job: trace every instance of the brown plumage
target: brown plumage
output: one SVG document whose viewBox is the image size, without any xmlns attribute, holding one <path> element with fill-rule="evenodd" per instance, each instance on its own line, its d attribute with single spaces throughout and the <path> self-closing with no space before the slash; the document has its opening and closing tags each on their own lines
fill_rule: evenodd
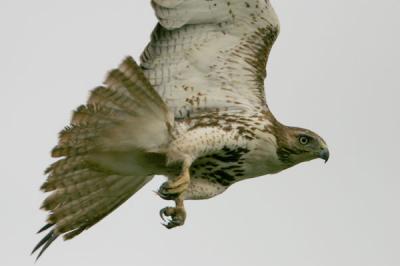
<svg viewBox="0 0 400 266">
<path fill-rule="evenodd" d="M 318 158 L 328 159 L 329 154 L 326 144 L 321 137 L 309 130 L 286 126 L 278 122 L 267 107 L 264 91 L 265 68 L 270 51 L 279 31 L 279 24 L 269 1 L 250 0 L 245 2 L 238 0 L 227 1 L 221 0 L 177 0 L 152 0 L 159 23 L 153 33 L 151 41 L 143 53 L 140 66 L 130 57 L 126 58 L 119 67 L 109 72 L 103 84 L 92 91 L 86 105 L 79 106 L 73 113 L 70 125 L 60 132 L 58 145 L 52 150 L 52 157 L 60 158 L 46 170 L 47 179 L 40 189 L 49 193 L 41 207 L 49 212 L 48 223 L 39 232 L 50 231 L 37 245 L 32 252 L 41 249 L 38 258 L 59 235 L 69 240 L 97 223 L 133 195 L 157 174 L 167 176 L 169 180 L 161 186 L 158 192 L 161 198 L 175 201 L 176 206 L 163 208 L 160 213 L 164 220 L 167 216 L 165 227 L 172 228 L 184 224 L 186 216 L 184 200 L 210 198 L 221 193 L 234 183 L 250 178 L 278 172 L 302 162 Z"/>
</svg>

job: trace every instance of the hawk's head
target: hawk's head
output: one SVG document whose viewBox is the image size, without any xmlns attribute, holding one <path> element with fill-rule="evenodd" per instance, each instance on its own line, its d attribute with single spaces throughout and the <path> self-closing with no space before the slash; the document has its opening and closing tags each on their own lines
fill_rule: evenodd
<svg viewBox="0 0 400 266">
<path fill-rule="evenodd" d="M 284 163 L 290 166 L 303 162 L 308 161 L 319 158 L 323 159 L 326 163 L 329 158 L 329 151 L 326 143 L 320 136 L 313 132 L 307 129 L 293 127 L 289 127 L 283 126 L 282 130 L 276 135 L 278 147 L 277 148 L 277 154 L 280 160 Z"/>
</svg>

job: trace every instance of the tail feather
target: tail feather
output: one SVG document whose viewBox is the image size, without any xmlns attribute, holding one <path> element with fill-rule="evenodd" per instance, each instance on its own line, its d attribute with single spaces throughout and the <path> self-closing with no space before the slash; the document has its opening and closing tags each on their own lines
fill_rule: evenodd
<svg viewBox="0 0 400 266">
<path fill-rule="evenodd" d="M 121 179 L 110 186 L 108 189 L 102 190 L 82 198 L 69 203 L 53 213 L 49 218 L 49 222 L 57 221 L 56 231 L 59 233 L 66 233 L 82 226 L 87 226 L 93 224 L 124 202 L 147 182 L 149 177 L 145 177 L 141 180 L 136 177 L 127 177 L 121 178 Z M 118 194 L 114 193 L 118 190 Z"/>
<path fill-rule="evenodd" d="M 65 239 L 70 239 L 78 235 L 98 222 L 119 206 L 150 181 L 153 175 L 157 170 L 151 155 L 160 150 L 170 142 L 171 136 L 170 129 L 174 123 L 172 115 L 163 101 L 147 80 L 139 67 L 132 58 L 127 57 L 118 68 L 111 71 L 108 75 L 103 85 L 92 91 L 87 104 L 79 107 L 73 113 L 70 126 L 61 131 L 58 144 L 52 151 L 52 157 L 62 157 L 47 168 L 45 172 L 48 176 L 47 181 L 40 187 L 44 191 L 50 193 L 43 203 L 42 208 L 50 212 L 47 224 L 39 232 L 50 231 L 34 248 L 33 253 L 40 249 L 38 258 L 60 234 Z"/>
<path fill-rule="evenodd" d="M 81 125 L 79 126 L 91 125 L 95 126 L 97 125 L 102 126 L 111 123 L 115 123 L 122 122 L 130 116 L 128 114 L 122 111 L 95 105 L 82 105 L 75 110 L 72 117 L 71 122 L 72 125 Z"/>
<path fill-rule="evenodd" d="M 50 175 L 47 180 L 42 186 L 41 189 L 46 192 L 53 191 L 62 186 L 67 187 L 98 178 L 104 177 L 105 175 L 100 172 L 90 169 L 80 169 L 76 170 L 73 170 L 69 172 L 63 174 L 55 175 Z"/>
<path fill-rule="evenodd" d="M 128 89 L 132 94 L 136 94 L 139 92 L 144 94 L 155 103 L 158 107 L 162 108 L 167 113 L 167 109 L 162 99 L 159 94 L 155 91 L 150 83 L 141 70 L 141 69 L 131 57 L 127 57 L 120 65 L 118 69 L 136 86 L 132 87 L 128 87 Z"/>
<path fill-rule="evenodd" d="M 44 202 L 44 206 L 43 207 L 47 210 L 53 210 L 56 203 L 61 205 L 55 210 L 53 212 L 50 216 L 62 216 L 63 212 L 71 210 L 70 206 L 74 206 L 74 204 L 81 204 L 81 207 L 86 204 L 87 204 L 87 200 L 94 199 L 96 198 L 96 195 L 101 197 L 107 194 L 111 186 L 118 182 L 122 181 L 120 176 L 115 175 L 111 175 L 107 176 L 103 175 L 104 176 L 97 177 L 92 180 L 89 180 L 72 185 L 62 189 L 58 190 L 47 198 Z"/>
<path fill-rule="evenodd" d="M 124 99 L 125 101 L 129 101 L 130 106 L 129 107 L 132 112 L 139 115 L 143 112 L 149 112 L 150 116 L 155 114 L 151 112 L 152 107 L 158 109 L 158 106 L 146 105 L 147 95 L 142 92 L 142 90 L 138 90 L 138 86 L 129 80 L 129 78 L 124 75 L 120 70 L 116 69 L 109 73 L 104 83 L 109 87 L 111 91 L 119 91 L 120 93 L 114 96 L 117 99 Z M 135 94 L 133 99 L 131 92 L 130 91 L 136 89 Z M 123 103 L 121 100 L 121 106 Z"/>
<path fill-rule="evenodd" d="M 134 115 L 135 113 L 135 109 L 133 105 L 138 104 L 130 99 L 131 98 L 126 97 L 125 93 L 121 92 L 121 90 L 114 90 L 108 87 L 99 86 L 92 91 L 90 96 L 88 100 L 88 104 L 92 104 L 111 109 L 114 109 L 127 112 Z"/>
<path fill-rule="evenodd" d="M 53 148 L 51 152 L 51 156 L 55 158 L 65 156 L 69 156 L 73 157 L 77 156 L 84 155 L 95 149 L 97 147 L 92 143 L 89 142 L 85 143 L 81 143 L 78 145 L 69 145 L 71 144 L 63 145 L 65 144 L 60 144 Z"/>
<path fill-rule="evenodd" d="M 137 83 L 141 80 L 136 76 L 129 77 L 120 70 L 116 69 L 111 71 L 105 80 L 105 84 L 112 90 L 125 92 L 115 97 L 119 99 L 122 98 L 127 99 L 131 99 L 129 103 L 132 110 L 136 115 L 149 118 L 153 117 L 154 120 L 158 120 L 167 122 L 171 123 L 172 119 L 165 104 L 155 91 L 152 88 L 151 90 L 145 87 L 144 88 L 145 84 L 141 86 Z M 148 100 L 152 100 L 152 104 L 147 104 Z M 125 72 L 127 69 L 125 66 Z"/>
<path fill-rule="evenodd" d="M 77 200 L 80 201 L 80 200 L 84 201 L 86 197 L 90 196 L 94 193 L 103 191 L 106 189 L 103 185 L 110 185 L 119 180 L 114 176 L 107 176 L 104 174 L 99 173 L 97 176 L 91 173 L 87 176 L 82 178 L 84 180 L 77 180 L 77 182 L 70 181 L 70 185 L 63 184 L 64 188 L 58 189 L 53 193 L 47 197 L 44 201 L 42 205 L 42 209 L 49 210 L 53 210 L 57 205 L 61 205 L 62 207 L 57 208 L 57 211 L 61 211 L 63 209 L 68 207 L 67 205 L 72 203 Z"/>
<path fill-rule="evenodd" d="M 64 174 L 68 172 L 82 169 L 87 168 L 87 161 L 88 155 L 84 155 L 82 156 L 67 157 L 57 161 L 52 164 L 45 170 L 45 174 L 59 175 Z"/>
</svg>

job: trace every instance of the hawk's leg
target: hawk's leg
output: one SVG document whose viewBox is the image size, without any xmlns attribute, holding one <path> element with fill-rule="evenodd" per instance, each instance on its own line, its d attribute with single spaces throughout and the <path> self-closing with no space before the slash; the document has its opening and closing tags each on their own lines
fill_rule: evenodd
<svg viewBox="0 0 400 266">
<path fill-rule="evenodd" d="M 190 166 L 191 163 L 188 161 L 184 161 L 182 168 L 181 174 L 177 177 L 170 180 L 162 184 L 158 191 L 158 195 L 162 198 L 166 200 L 173 200 L 177 199 L 185 192 L 189 185 L 190 181 L 190 174 L 189 170 Z"/>
<path fill-rule="evenodd" d="M 182 195 L 175 199 L 175 201 L 176 207 L 166 207 L 160 210 L 160 215 L 162 219 L 167 223 L 163 224 L 166 228 L 171 229 L 178 226 L 182 226 L 184 224 L 186 217 L 186 212 L 184 207 L 184 203 Z M 170 219 L 166 219 L 167 216 Z"/>
<path fill-rule="evenodd" d="M 158 192 L 158 195 L 162 198 L 168 200 L 174 200 L 176 207 L 167 207 L 160 210 L 160 216 L 166 223 L 162 225 L 169 229 L 170 229 L 184 224 L 186 217 L 186 212 L 184 206 L 184 193 L 188 187 L 190 182 L 190 173 L 189 171 L 191 163 L 190 160 L 184 160 L 181 173 L 179 176 L 164 183 L 163 183 Z"/>
</svg>

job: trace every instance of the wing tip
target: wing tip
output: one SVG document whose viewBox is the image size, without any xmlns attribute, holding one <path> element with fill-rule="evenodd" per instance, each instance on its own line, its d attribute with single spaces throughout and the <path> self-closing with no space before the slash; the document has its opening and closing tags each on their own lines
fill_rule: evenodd
<svg viewBox="0 0 400 266">
<path fill-rule="evenodd" d="M 50 246 L 52 242 L 58 238 L 59 234 L 58 234 L 52 229 L 47 235 L 43 237 L 33 249 L 31 253 L 32 256 L 36 251 L 40 250 L 35 260 L 36 261 L 40 258 L 46 249 Z M 37 233 L 41 233 L 55 225 L 51 223 L 48 223 L 40 229 Z"/>
<path fill-rule="evenodd" d="M 38 230 L 37 234 L 39 234 L 45 231 L 55 225 L 54 223 L 47 223 L 47 224 L 43 226 L 43 227 Z"/>
</svg>

